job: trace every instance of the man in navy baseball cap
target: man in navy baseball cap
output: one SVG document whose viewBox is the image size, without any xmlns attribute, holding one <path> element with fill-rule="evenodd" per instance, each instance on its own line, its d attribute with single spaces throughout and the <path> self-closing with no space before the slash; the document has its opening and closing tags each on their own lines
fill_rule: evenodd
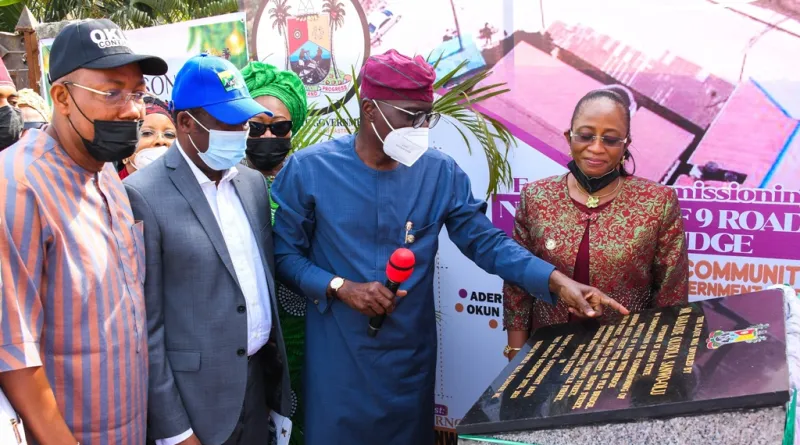
<svg viewBox="0 0 800 445">
<path fill-rule="evenodd" d="M 143 219 L 145 226 L 157 228 L 143 232 L 147 270 L 145 293 L 149 340 L 149 436 L 158 445 L 197 445 L 201 444 L 254 445 L 270 443 L 270 411 L 286 415 L 291 405 L 285 349 L 277 319 L 269 196 L 266 182 L 259 172 L 242 165 L 248 136 L 248 120 L 268 111 L 252 99 L 238 69 L 224 58 L 202 55 L 191 58 L 175 76 L 172 109 L 177 131 L 176 141 L 163 156 L 124 180 L 135 218 Z"/>
<path fill-rule="evenodd" d="M 105 162 L 117 162 L 128 157 L 134 152 L 138 139 L 139 123 L 145 115 L 144 96 L 148 95 L 143 75 L 164 75 L 169 67 L 163 59 L 153 56 L 133 54 L 125 36 L 117 25 L 106 19 L 73 22 L 63 28 L 56 37 L 51 48 L 49 75 L 52 85 L 50 92 L 54 111 L 52 130 L 58 140 L 78 164 L 90 171 L 99 171 Z"/>
<path fill-rule="evenodd" d="M 81 21 L 69 24 L 61 30 L 55 39 L 51 48 L 49 73 L 50 81 L 54 82 L 68 74 L 80 68 L 96 69 L 110 69 L 117 68 L 134 63 L 138 64 L 143 75 L 162 75 L 166 73 L 168 68 L 167 64 L 163 59 L 153 56 L 134 54 L 119 26 L 107 19 Z"/>
<path fill-rule="evenodd" d="M 53 123 L 41 129 L 28 129 L 20 141 L 0 153 L 0 249 L 2 253 L 0 291 L 5 311 L 0 318 L 0 386 L 24 422 L 33 443 L 110 445 L 146 443 L 148 361 L 144 307 L 144 245 L 141 240 L 143 225 L 136 222 L 122 183 L 111 162 L 129 157 L 136 148 L 140 121 L 145 115 L 146 86 L 143 74 L 160 75 L 167 71 L 167 64 L 160 58 L 133 54 L 118 26 L 107 20 L 90 20 L 69 24 L 56 36 L 52 48 L 49 71 L 53 84 L 49 92 L 53 103 Z M 148 226 L 147 231 L 158 230 L 157 226 Z"/>
</svg>

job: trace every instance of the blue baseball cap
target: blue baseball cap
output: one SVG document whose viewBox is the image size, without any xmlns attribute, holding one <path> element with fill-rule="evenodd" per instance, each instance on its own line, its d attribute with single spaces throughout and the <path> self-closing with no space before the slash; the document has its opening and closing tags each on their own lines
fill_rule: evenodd
<svg viewBox="0 0 800 445">
<path fill-rule="evenodd" d="M 240 124 L 261 113 L 265 113 L 269 116 L 273 116 L 272 112 L 259 104 L 251 97 L 240 72 L 232 63 L 225 59 L 219 57 L 203 54 L 189 59 L 176 75 L 172 93 L 173 110 L 186 110 L 194 108 L 201 108 L 218 120 L 226 124 L 233 125 Z"/>
</svg>

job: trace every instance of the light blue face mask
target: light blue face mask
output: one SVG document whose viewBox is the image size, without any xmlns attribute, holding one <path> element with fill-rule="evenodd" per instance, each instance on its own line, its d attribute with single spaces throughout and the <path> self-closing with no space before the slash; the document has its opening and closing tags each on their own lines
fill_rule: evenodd
<svg viewBox="0 0 800 445">
<path fill-rule="evenodd" d="M 231 131 L 209 130 L 194 117 L 190 113 L 186 113 L 200 126 L 209 133 L 208 149 L 204 152 L 200 151 L 190 136 L 189 137 L 191 143 L 197 151 L 200 158 L 208 167 L 216 171 L 222 171 L 230 169 L 239 163 L 244 157 L 247 146 L 248 130 L 236 131 Z"/>
</svg>

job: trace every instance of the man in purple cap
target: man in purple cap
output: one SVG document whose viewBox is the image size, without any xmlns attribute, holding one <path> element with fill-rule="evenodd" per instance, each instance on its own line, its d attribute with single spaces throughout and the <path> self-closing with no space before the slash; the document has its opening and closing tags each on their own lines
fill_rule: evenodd
<svg viewBox="0 0 800 445">
<path fill-rule="evenodd" d="M 248 119 L 268 111 L 251 98 L 241 74 L 232 63 L 220 57 L 201 55 L 190 58 L 176 75 L 172 95 L 177 133 L 176 141 L 163 156 L 124 180 L 135 217 L 144 221 L 146 254 L 145 290 L 150 356 L 148 434 L 159 445 L 269 445 L 271 412 L 288 415 L 291 393 L 276 302 L 270 201 L 266 182 L 260 173 L 242 165 L 248 136 Z"/>
<path fill-rule="evenodd" d="M 578 284 L 528 252 L 494 226 L 485 215 L 486 203 L 473 197 L 469 179 L 450 157 L 428 148 L 428 129 L 440 119 L 432 110 L 434 69 L 420 57 L 408 58 L 393 50 L 368 59 L 361 71 L 361 124 L 358 134 L 326 142 L 292 155 L 274 183 L 273 196 L 278 205 L 275 220 L 275 253 L 279 277 L 307 296 L 307 363 L 305 367 L 306 445 L 425 445 L 434 443 L 434 392 L 437 343 L 433 296 L 433 281 L 439 232 L 445 225 L 453 242 L 483 269 L 520 285 L 536 297 L 553 304 L 559 297 L 583 316 L 596 317 L 605 304 L 626 313 L 624 308 L 594 288 Z M 416 269 L 399 293 L 401 304 L 384 284 L 386 263 L 393 251 L 401 246 L 412 250 L 416 258 Z M 370 316 L 389 314 L 376 337 L 367 335 Z"/>
<path fill-rule="evenodd" d="M 135 221 L 124 188 L 112 163 L 129 157 L 136 149 L 139 121 L 144 118 L 146 89 L 143 75 L 163 75 L 168 65 L 160 58 L 134 54 L 118 26 L 108 20 L 88 20 L 69 24 L 54 38 L 49 69 L 54 116 L 51 124 L 43 130 L 30 129 L 19 142 L 0 153 L 0 292 L 0 384 L 37 444 L 141 445 L 145 439 L 147 396 L 147 335 L 144 308 L 142 223 Z"/>
</svg>

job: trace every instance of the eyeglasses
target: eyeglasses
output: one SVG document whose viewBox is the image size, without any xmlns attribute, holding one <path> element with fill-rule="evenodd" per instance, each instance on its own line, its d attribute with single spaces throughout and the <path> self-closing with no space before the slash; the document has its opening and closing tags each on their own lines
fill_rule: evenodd
<svg viewBox="0 0 800 445">
<path fill-rule="evenodd" d="M 145 138 L 145 139 L 149 138 L 156 139 L 160 137 L 169 140 L 174 140 L 176 137 L 176 132 L 169 130 L 162 132 L 155 131 L 151 129 L 142 129 L 139 134 L 140 138 Z"/>
<path fill-rule="evenodd" d="M 427 120 L 429 128 L 433 128 L 438 122 L 440 118 L 440 114 L 436 112 L 430 112 L 420 111 L 412 112 L 404 109 L 383 101 L 376 101 L 389 106 L 405 113 L 411 116 L 413 116 L 412 120 L 412 124 L 413 128 L 420 128 Z"/>
<path fill-rule="evenodd" d="M 283 120 L 285 121 L 280 121 L 269 124 L 253 121 L 249 121 L 250 128 L 249 131 L 249 136 L 252 138 L 256 138 L 260 137 L 266 133 L 267 129 L 274 135 L 277 137 L 284 137 L 291 131 L 293 124 L 291 120 Z"/>
<path fill-rule="evenodd" d="M 120 107 L 132 101 L 137 107 L 145 107 L 145 102 L 144 101 L 145 97 L 154 97 L 153 95 L 145 91 L 139 91 L 125 94 L 123 91 L 114 90 L 110 91 L 101 91 L 72 82 L 66 81 L 63 85 L 71 85 L 93 93 L 104 97 L 104 100 L 107 106 L 116 107 Z"/>
<path fill-rule="evenodd" d="M 622 148 L 627 143 L 628 139 L 627 137 L 623 138 L 612 136 L 605 136 L 607 135 L 600 136 L 590 133 L 576 133 L 570 130 L 570 137 L 573 142 L 583 144 L 590 144 L 599 138 L 604 146 L 608 148 Z"/>
</svg>

